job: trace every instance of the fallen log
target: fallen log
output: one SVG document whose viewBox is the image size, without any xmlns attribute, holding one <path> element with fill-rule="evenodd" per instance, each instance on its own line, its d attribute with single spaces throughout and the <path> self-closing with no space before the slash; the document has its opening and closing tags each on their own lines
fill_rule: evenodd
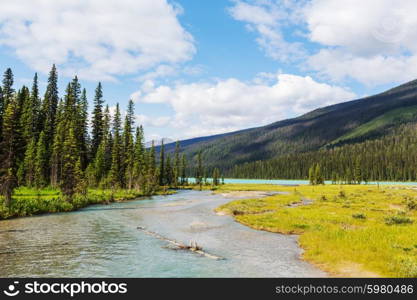
<svg viewBox="0 0 417 300">
<path fill-rule="evenodd" d="M 174 240 L 169 239 L 155 232 L 148 230 L 144 227 L 138 225 L 137 229 L 140 230 L 146 234 L 169 243 L 169 244 L 174 245 L 174 248 L 170 247 L 166 247 L 169 249 L 176 250 L 185 250 L 190 251 L 215 260 L 224 260 L 225 258 L 215 255 L 208 253 L 202 249 L 203 248 L 196 243 L 198 242 L 192 241 L 191 240 L 190 245 L 186 245 Z"/>
</svg>

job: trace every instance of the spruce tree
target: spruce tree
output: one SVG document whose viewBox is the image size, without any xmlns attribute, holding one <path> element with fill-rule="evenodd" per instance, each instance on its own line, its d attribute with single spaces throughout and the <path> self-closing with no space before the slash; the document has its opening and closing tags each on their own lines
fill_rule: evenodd
<svg viewBox="0 0 417 300">
<path fill-rule="evenodd" d="M 52 145 L 55 128 L 56 116 L 58 105 L 59 100 L 58 87 L 58 76 L 57 71 L 55 65 L 53 65 L 48 78 L 48 83 L 42 105 L 41 114 L 41 127 L 45 134 L 48 157 L 51 155 L 51 150 L 49 145 Z"/>
<path fill-rule="evenodd" d="M 202 189 L 204 174 L 204 169 L 202 163 L 202 151 L 200 150 L 197 155 L 197 166 L 195 178 L 196 180 L 196 184 L 200 186 L 200 190 Z"/>
<path fill-rule="evenodd" d="M 187 173 L 187 163 L 185 154 L 182 155 L 181 164 L 181 185 L 185 185 L 188 184 L 188 181 L 186 173 Z"/>
<path fill-rule="evenodd" d="M 132 100 L 129 100 L 127 112 L 125 119 L 123 134 L 123 152 L 122 154 L 124 158 L 123 163 L 123 170 L 121 170 L 125 173 L 126 183 L 128 189 L 132 189 L 134 181 L 134 141 L 133 137 L 134 117 L 134 105 Z"/>
<path fill-rule="evenodd" d="M 18 158 L 18 154 L 20 150 L 21 140 L 21 134 L 20 129 L 17 102 L 17 100 L 14 96 L 10 101 L 6 108 L 3 121 L 3 139 L 1 145 L 1 155 L 0 160 L 1 164 L 0 169 L 0 186 L 2 195 L 5 197 L 5 205 L 9 206 L 11 202 L 12 193 L 17 184 L 17 170 L 19 163 Z"/>
<path fill-rule="evenodd" d="M 320 164 L 316 164 L 314 175 L 315 179 L 315 184 L 320 185 L 320 184 L 324 184 L 324 179 L 322 173 Z"/>
<path fill-rule="evenodd" d="M 23 164 L 24 168 L 25 184 L 30 187 L 34 186 L 36 165 L 37 144 L 34 136 L 32 138 L 26 149 L 24 162 Z"/>
<path fill-rule="evenodd" d="M 159 184 L 160 186 L 164 186 L 166 184 L 165 171 L 165 148 L 164 141 L 162 138 L 161 142 L 160 151 L 159 170 Z"/>
<path fill-rule="evenodd" d="M 35 72 L 35 76 L 33 82 L 32 88 L 32 92 L 25 97 L 24 96 L 24 101 L 22 109 L 21 121 L 21 125 L 23 130 L 23 137 L 25 140 L 26 144 L 29 144 L 33 138 L 37 139 L 39 134 L 39 116 L 40 104 L 38 88 L 38 82 L 37 75 Z"/>
<path fill-rule="evenodd" d="M 76 108 L 77 113 L 76 128 L 76 134 L 77 142 L 80 154 L 81 171 L 87 167 L 88 161 L 88 106 L 88 102 L 85 88 L 83 89 L 80 97 L 77 101 Z M 74 83 L 73 86 L 74 89 Z"/>
<path fill-rule="evenodd" d="M 12 70 L 9 68 L 7 68 L 3 76 L 3 79 L 2 84 L 3 82 L 2 90 L 4 101 L 4 107 L 7 108 L 7 105 L 11 102 L 15 91 L 13 88 L 14 78 Z"/>
<path fill-rule="evenodd" d="M 310 185 L 314 185 L 316 184 L 315 173 L 315 169 L 312 165 L 309 169 L 309 179 Z"/>
<path fill-rule="evenodd" d="M 35 185 L 37 188 L 41 188 L 46 186 L 47 185 L 48 169 L 48 161 L 46 141 L 46 136 L 43 130 L 40 134 L 38 142 L 37 141 L 36 151 L 35 164 L 34 162 L 35 168 Z"/>
<path fill-rule="evenodd" d="M 353 175 L 355 183 L 360 184 L 361 184 L 362 180 L 361 163 L 359 156 L 355 161 L 354 169 L 354 173 Z"/>
<path fill-rule="evenodd" d="M 119 104 L 117 104 L 113 124 L 113 136 L 114 136 L 112 152 L 112 161 L 110 173 L 111 179 L 113 185 L 118 188 L 122 188 L 124 184 L 124 179 L 122 165 L 123 161 L 122 154 L 122 144 L 120 132 L 121 132 L 121 126 L 120 113 Z"/>
<path fill-rule="evenodd" d="M 103 124 L 103 138 L 105 141 L 105 169 L 104 167 L 105 173 L 108 173 L 111 167 L 112 157 L 113 140 L 113 136 L 111 130 L 111 118 L 109 108 L 107 104 L 106 107 L 104 111 Z"/>
<path fill-rule="evenodd" d="M 94 186 L 95 186 L 101 183 L 104 178 L 105 180 L 108 171 L 106 167 L 107 163 L 106 162 L 106 156 L 105 152 L 107 147 L 105 139 L 103 139 L 97 151 L 96 156 L 94 163 Z"/>
<path fill-rule="evenodd" d="M 218 186 L 219 184 L 219 180 L 220 172 L 218 168 L 214 168 L 212 178 L 212 185 L 214 186 Z"/>
<path fill-rule="evenodd" d="M 176 143 L 174 155 L 173 175 L 173 185 L 175 188 L 178 187 L 180 178 L 180 170 L 181 166 L 180 155 L 180 145 L 178 140 Z"/>
<path fill-rule="evenodd" d="M 33 81 L 30 95 L 31 99 L 30 103 L 33 105 L 32 111 L 34 115 L 32 120 L 33 122 L 32 126 L 33 126 L 34 133 L 33 134 L 37 141 L 41 130 L 41 122 L 40 117 L 41 107 L 41 103 L 38 84 L 38 76 L 36 72 L 33 79 Z"/>
<path fill-rule="evenodd" d="M 152 141 L 151 149 L 150 150 L 147 156 L 147 172 L 148 170 L 146 177 L 147 177 L 146 184 L 147 194 L 152 194 L 156 187 L 158 183 L 158 177 L 156 171 L 156 163 L 155 148 L 154 141 Z"/>
<path fill-rule="evenodd" d="M 76 191 L 76 187 L 78 186 L 79 182 L 79 178 L 77 178 L 77 165 L 77 161 L 79 160 L 79 156 L 77 152 L 77 143 L 74 132 L 74 129 L 71 127 L 65 139 L 63 146 L 62 161 L 63 159 L 62 168 L 62 176 L 60 185 L 63 195 L 67 197 L 67 199 L 71 201 Z"/>
<path fill-rule="evenodd" d="M 94 103 L 94 107 L 92 119 L 92 130 L 91 153 L 91 157 L 95 157 L 98 148 L 101 142 L 103 135 L 103 104 L 104 102 L 103 97 L 102 86 L 100 82 L 95 91 Z"/>
<path fill-rule="evenodd" d="M 62 173 L 62 161 L 63 155 L 62 157 L 63 147 L 64 142 L 67 132 L 66 121 L 63 117 L 59 116 L 58 123 L 56 128 L 56 132 L 51 149 L 52 153 L 50 161 L 51 161 L 50 166 L 46 168 L 48 174 L 50 168 L 50 182 L 53 187 L 57 187 L 61 181 Z M 46 181 L 49 177 L 45 175 Z M 45 143 L 46 141 L 46 134 L 45 136 Z"/>
<path fill-rule="evenodd" d="M 140 126 L 136 128 L 134 157 L 134 179 L 136 188 L 144 190 L 145 178 L 145 173 L 146 169 L 145 164 L 145 150 L 144 141 L 143 130 L 142 126 Z"/>
<path fill-rule="evenodd" d="M 2 140 L 2 131 L 3 119 L 5 107 L 3 106 L 5 105 L 4 101 L 3 92 L 1 86 L 0 87 L 0 144 Z"/>
<path fill-rule="evenodd" d="M 167 155 L 166 159 L 165 170 L 165 174 L 164 176 L 166 185 L 171 186 L 172 186 L 173 182 L 173 170 L 171 162 L 171 158 L 170 155 Z"/>
</svg>

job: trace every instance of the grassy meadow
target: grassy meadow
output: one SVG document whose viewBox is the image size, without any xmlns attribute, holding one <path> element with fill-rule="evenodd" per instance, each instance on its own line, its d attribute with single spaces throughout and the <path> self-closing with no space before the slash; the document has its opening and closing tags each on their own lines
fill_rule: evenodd
<svg viewBox="0 0 417 300">
<path fill-rule="evenodd" d="M 410 187 L 400 186 L 351 185 L 301 186 L 296 187 L 264 185 L 226 185 L 219 188 L 216 192 L 239 191 L 277 191 L 289 193 L 262 198 L 233 201 L 218 208 L 217 211 L 233 215 L 238 222 L 256 229 L 286 234 L 299 234 L 299 245 L 304 249 L 303 258 L 335 276 L 350 277 L 417 277 L 417 190 Z M 306 206 L 306 199 L 314 200 Z"/>
</svg>

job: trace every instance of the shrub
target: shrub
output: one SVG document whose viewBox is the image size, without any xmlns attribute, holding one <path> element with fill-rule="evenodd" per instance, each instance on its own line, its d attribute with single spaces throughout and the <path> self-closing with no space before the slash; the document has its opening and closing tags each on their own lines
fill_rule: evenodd
<svg viewBox="0 0 417 300">
<path fill-rule="evenodd" d="M 352 217 L 356 219 L 366 219 L 366 215 L 362 213 L 356 213 L 358 214 L 353 214 Z"/>
<path fill-rule="evenodd" d="M 417 210 L 417 202 L 413 199 L 408 199 L 406 203 L 407 203 L 407 207 L 410 211 L 415 210 Z"/>
<path fill-rule="evenodd" d="M 413 222 L 413 220 L 405 216 L 397 215 L 398 216 L 393 216 L 385 218 L 385 223 L 388 225 L 393 225 L 408 224 L 412 224 Z"/>
</svg>

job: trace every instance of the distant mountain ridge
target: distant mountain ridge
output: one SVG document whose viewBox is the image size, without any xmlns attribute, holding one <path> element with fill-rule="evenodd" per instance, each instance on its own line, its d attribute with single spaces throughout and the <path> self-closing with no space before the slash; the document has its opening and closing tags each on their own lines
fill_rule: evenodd
<svg viewBox="0 0 417 300">
<path fill-rule="evenodd" d="M 401 124 L 413 122 L 417 122 L 417 79 L 373 96 L 337 104 L 317 109 L 296 118 L 279 121 L 265 126 L 212 136 L 202 137 L 180 141 L 183 152 L 190 158 L 194 157 L 198 151 L 202 150 L 204 159 L 209 168 L 216 166 L 226 169 L 247 162 L 270 159 L 284 154 L 313 151 L 325 147 L 333 147 L 344 144 L 357 142 L 382 136 Z M 172 152 L 176 143 L 166 145 L 167 152 Z"/>
<path fill-rule="evenodd" d="M 146 148 L 149 148 L 153 145 L 151 144 L 154 143 L 154 146 L 160 146 L 162 143 L 163 140 L 164 144 L 168 144 L 176 142 L 172 139 L 168 138 L 161 138 L 163 139 L 159 139 L 151 141 L 146 142 L 145 145 Z"/>
</svg>

